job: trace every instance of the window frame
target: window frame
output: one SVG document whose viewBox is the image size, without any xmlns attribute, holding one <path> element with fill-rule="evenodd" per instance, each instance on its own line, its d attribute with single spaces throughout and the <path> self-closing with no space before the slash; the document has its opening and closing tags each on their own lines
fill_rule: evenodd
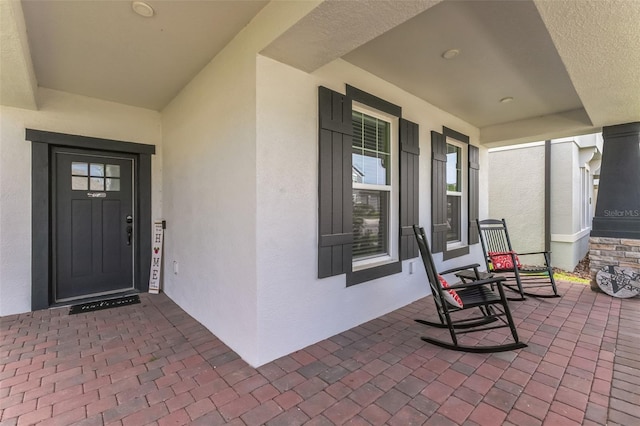
<svg viewBox="0 0 640 426">
<path fill-rule="evenodd" d="M 346 96 L 352 99 L 352 112 L 355 110 L 363 110 L 378 114 L 384 117 L 392 117 L 397 121 L 395 127 L 391 129 L 390 134 L 392 140 L 396 140 L 395 149 L 398 149 L 399 131 L 400 127 L 399 122 L 402 116 L 402 108 L 396 105 L 349 85 L 346 85 Z M 352 260 L 351 268 L 346 273 L 347 286 L 355 285 L 378 278 L 402 272 L 401 261 L 399 257 L 398 250 L 396 250 L 396 255 L 384 260 L 374 261 L 368 263 L 364 262 L 354 264 L 352 255 Z M 399 202 L 394 203 L 390 201 L 390 216 L 399 217 Z M 394 149 L 392 145 L 392 169 L 399 170 L 399 159 L 396 153 L 394 161 Z M 395 246 L 398 247 L 399 232 L 393 229 L 391 233 Z M 394 228 L 399 228 L 398 218 L 394 221 L 390 218 L 390 224 Z M 396 184 L 399 192 L 399 177 L 397 175 Z M 394 177 L 392 171 L 392 186 L 394 183 Z"/>
<path fill-rule="evenodd" d="M 378 184 L 357 183 L 352 181 L 352 196 L 355 190 L 366 190 L 389 193 L 388 206 L 388 216 L 386 225 L 387 233 L 385 240 L 387 249 L 385 254 L 376 255 L 361 259 L 355 259 L 352 252 L 352 271 L 354 272 L 399 261 L 399 246 L 398 242 L 399 226 L 399 168 L 398 155 L 399 149 L 398 145 L 399 117 L 354 101 L 352 105 L 352 113 L 357 112 L 383 121 L 389 124 L 389 152 L 390 184 L 386 185 Z"/>
<path fill-rule="evenodd" d="M 459 197 L 460 202 L 458 218 L 460 239 L 453 241 L 446 240 L 446 250 L 447 252 L 466 247 L 468 246 L 468 226 L 464 226 L 469 222 L 469 190 L 468 177 L 469 173 L 468 166 L 469 162 L 468 157 L 468 144 L 450 136 L 445 136 L 445 142 L 446 146 L 451 145 L 461 149 L 459 158 L 460 168 L 459 184 L 461 187 L 461 191 L 450 191 L 447 187 L 446 192 L 447 199 L 450 196 Z M 447 149 L 447 161 L 445 167 L 446 174 L 448 172 L 448 151 Z"/>
<path fill-rule="evenodd" d="M 468 136 L 443 126 L 443 132 L 431 131 L 432 189 L 431 193 L 432 207 L 431 243 L 433 253 L 443 253 L 443 261 L 469 254 L 469 246 L 479 243 L 476 220 L 478 216 L 479 206 L 479 148 L 471 145 Z M 447 214 L 446 159 L 447 143 L 448 139 L 455 139 L 466 147 L 467 157 L 467 177 L 463 180 L 468 183 L 466 198 L 466 217 L 467 223 L 462 223 L 461 227 L 467 231 L 466 244 L 456 247 L 447 245 L 447 231 L 448 227 Z"/>
<path fill-rule="evenodd" d="M 580 217 L 581 231 L 583 231 L 591 228 L 591 190 L 592 186 L 590 168 L 586 165 L 580 168 Z"/>
</svg>

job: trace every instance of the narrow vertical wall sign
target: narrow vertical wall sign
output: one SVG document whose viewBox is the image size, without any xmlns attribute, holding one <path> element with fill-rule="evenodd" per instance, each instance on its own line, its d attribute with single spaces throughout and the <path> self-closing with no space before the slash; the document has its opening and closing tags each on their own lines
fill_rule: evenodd
<svg viewBox="0 0 640 426">
<path fill-rule="evenodd" d="M 159 294 L 160 288 L 160 282 L 162 258 L 163 240 L 163 221 L 161 220 L 154 221 L 152 237 L 152 248 L 151 265 L 149 283 L 149 293 L 155 294 Z"/>
</svg>

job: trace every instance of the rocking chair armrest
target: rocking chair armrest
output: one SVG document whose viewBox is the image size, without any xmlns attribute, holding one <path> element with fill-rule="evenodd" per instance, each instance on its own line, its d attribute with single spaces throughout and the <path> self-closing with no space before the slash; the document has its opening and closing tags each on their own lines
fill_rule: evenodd
<svg viewBox="0 0 640 426">
<path fill-rule="evenodd" d="M 540 251 L 538 252 L 529 252 L 523 253 L 517 252 L 516 254 L 519 256 L 528 255 L 545 254 L 549 254 L 552 252 L 548 251 Z"/>
<path fill-rule="evenodd" d="M 480 265 L 476 263 L 474 264 L 456 267 L 443 271 L 439 272 L 440 275 L 445 275 L 456 272 L 469 269 L 475 269 L 479 267 L 480 267 Z"/>
<path fill-rule="evenodd" d="M 490 284 L 494 284 L 501 285 L 502 281 L 506 281 L 506 278 L 502 276 L 495 276 L 495 277 L 479 280 L 463 283 L 459 283 L 453 284 L 448 286 L 447 289 L 461 289 Z"/>
</svg>

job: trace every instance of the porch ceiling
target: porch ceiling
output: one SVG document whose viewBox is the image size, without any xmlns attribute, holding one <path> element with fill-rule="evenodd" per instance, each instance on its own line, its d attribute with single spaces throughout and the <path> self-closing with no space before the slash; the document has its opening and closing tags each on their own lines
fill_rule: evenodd
<svg viewBox="0 0 640 426">
<path fill-rule="evenodd" d="M 640 4 L 635 0 L 608 2 L 576 0 L 559 1 L 531 0 L 512 2 L 431 0 L 324 1 L 273 41 L 267 41 L 263 54 L 310 73 L 339 57 L 376 75 L 480 128 L 481 142 L 488 146 L 574 135 L 594 131 L 603 126 L 640 120 Z M 268 2 L 264 1 L 207 1 L 149 0 L 157 15 L 147 20 L 133 13 L 130 1 L 78 1 L 2 0 L 2 57 L 0 102 L 5 105 L 33 108 L 37 101 L 35 85 L 160 111 Z M 450 61 L 442 58 L 443 52 L 457 48 L 461 53 Z M 499 103 L 504 97 L 514 97 L 510 103 Z"/>
<path fill-rule="evenodd" d="M 13 3 L 13 11 L 22 9 L 33 68 L 39 86 L 62 91 L 155 110 L 160 110 L 169 103 L 190 80 L 267 4 L 269 0 L 217 1 L 152 0 L 147 2 L 155 11 L 154 17 L 146 18 L 133 13 L 132 1 L 116 0 L 21 0 L 0 0 L 4 3 Z M 9 68 L 14 63 L 5 63 L 3 42 L 2 69 Z M 5 82 L 3 77 L 2 84 L 4 92 Z"/>
</svg>

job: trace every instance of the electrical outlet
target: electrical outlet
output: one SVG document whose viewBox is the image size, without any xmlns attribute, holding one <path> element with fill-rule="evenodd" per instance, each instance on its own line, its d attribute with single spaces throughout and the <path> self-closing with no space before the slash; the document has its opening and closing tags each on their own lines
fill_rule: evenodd
<svg viewBox="0 0 640 426">
<path fill-rule="evenodd" d="M 173 270 L 174 274 L 176 274 L 177 275 L 179 271 L 179 265 L 177 261 L 173 261 Z"/>
</svg>

